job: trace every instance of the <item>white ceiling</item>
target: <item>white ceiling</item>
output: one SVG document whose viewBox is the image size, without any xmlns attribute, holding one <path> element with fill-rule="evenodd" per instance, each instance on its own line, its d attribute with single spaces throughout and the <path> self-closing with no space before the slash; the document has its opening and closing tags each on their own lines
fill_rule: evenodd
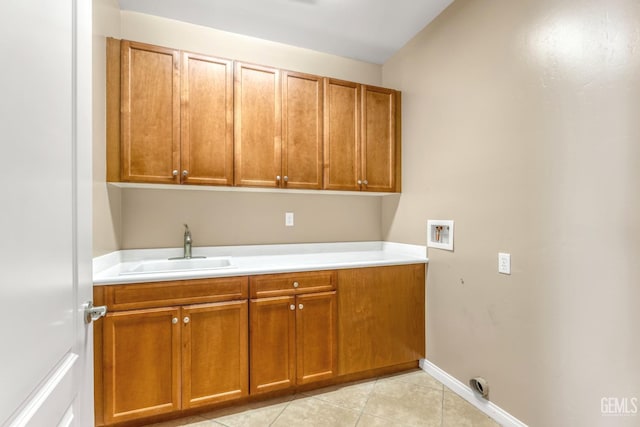
<svg viewBox="0 0 640 427">
<path fill-rule="evenodd" d="M 121 9 L 134 11 L 168 18 L 315 50 L 379 64 L 383 63 L 447 7 L 454 0 L 119 0 Z"/>
</svg>

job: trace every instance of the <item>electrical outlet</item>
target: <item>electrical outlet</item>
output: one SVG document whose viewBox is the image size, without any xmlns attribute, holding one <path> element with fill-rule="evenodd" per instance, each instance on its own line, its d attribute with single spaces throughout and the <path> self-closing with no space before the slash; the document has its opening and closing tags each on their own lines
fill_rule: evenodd
<svg viewBox="0 0 640 427">
<path fill-rule="evenodd" d="M 498 272 L 504 274 L 510 275 L 511 273 L 510 258 L 510 254 L 506 253 L 498 253 Z"/>
<path fill-rule="evenodd" d="M 289 227 L 293 227 L 294 225 L 294 213 L 292 212 L 286 212 L 285 215 L 285 226 Z"/>
</svg>

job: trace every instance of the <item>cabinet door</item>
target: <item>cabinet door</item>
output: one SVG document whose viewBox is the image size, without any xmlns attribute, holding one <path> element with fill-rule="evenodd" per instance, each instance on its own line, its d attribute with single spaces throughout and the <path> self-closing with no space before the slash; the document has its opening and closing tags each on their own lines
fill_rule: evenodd
<svg viewBox="0 0 640 427">
<path fill-rule="evenodd" d="M 357 191 L 361 188 L 358 183 L 359 178 L 360 154 L 360 84 L 331 79 L 325 79 L 324 150 L 324 188 L 330 190 L 347 190 Z"/>
<path fill-rule="evenodd" d="M 338 335 L 339 363 L 338 370 L 341 375 L 401 364 L 418 360 L 425 356 L 425 264 L 338 270 Z"/>
<path fill-rule="evenodd" d="M 296 297 L 296 360 L 297 384 L 304 384 L 334 377 L 337 373 L 337 308 L 336 291 L 330 292 L 300 295 Z"/>
<path fill-rule="evenodd" d="M 275 187 L 280 185 L 281 169 L 281 102 L 280 71 L 276 69 L 239 63 L 236 63 L 234 79 L 234 116 L 235 130 L 234 134 L 235 174 L 235 184 L 239 186 Z"/>
<path fill-rule="evenodd" d="M 105 420 L 107 424 L 144 417 L 172 412 L 180 409 L 180 325 L 178 321 L 179 307 L 119 312 L 108 314 L 104 320 L 103 339 L 104 400 Z"/>
<path fill-rule="evenodd" d="M 291 297 L 265 298 L 250 301 L 250 389 L 251 394 L 262 393 L 292 387 L 295 383 L 295 297 Z"/>
<path fill-rule="evenodd" d="M 233 70 L 231 61 L 183 52 L 182 61 L 181 149 L 181 181 L 186 184 L 221 185 L 233 185 Z"/>
<path fill-rule="evenodd" d="M 395 145 L 396 111 L 396 91 L 389 89 L 380 88 L 369 86 L 362 86 L 362 170 L 363 190 L 381 192 L 390 192 L 395 190 L 395 163 L 396 149 Z"/>
<path fill-rule="evenodd" d="M 180 132 L 179 51 L 124 40 L 121 44 L 121 118 L 122 180 L 136 182 L 175 183 L 179 182 L 179 177 L 173 173 L 179 169 Z"/>
<path fill-rule="evenodd" d="M 282 187 L 289 188 L 312 189 L 322 189 L 323 102 L 322 77 L 290 72 L 283 72 L 283 93 L 282 116 L 283 123 L 282 156 Z"/>
<path fill-rule="evenodd" d="M 183 345 L 182 364 L 182 399 L 183 409 L 239 398 L 248 395 L 248 302 L 245 300 L 189 306 L 182 308 Z"/>
</svg>

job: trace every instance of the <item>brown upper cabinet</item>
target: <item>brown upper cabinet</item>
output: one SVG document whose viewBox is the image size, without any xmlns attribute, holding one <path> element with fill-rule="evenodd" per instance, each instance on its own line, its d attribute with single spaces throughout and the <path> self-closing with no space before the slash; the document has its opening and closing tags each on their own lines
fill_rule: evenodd
<svg viewBox="0 0 640 427">
<path fill-rule="evenodd" d="M 354 191 L 400 192 L 400 93 L 394 90 L 258 65 L 237 62 L 135 42 L 107 39 L 107 181 L 186 184 Z"/>
<path fill-rule="evenodd" d="M 108 141 L 108 180 L 113 181 L 184 184 L 233 185 L 233 70 L 231 61 L 134 42 L 109 39 L 109 61 L 115 61 L 116 44 L 120 44 L 120 66 L 109 64 Z M 114 141 L 118 119 L 115 111 L 118 99 L 113 99 L 113 89 L 116 71 L 120 73 L 120 141 Z"/>
<path fill-rule="evenodd" d="M 326 78 L 325 82 L 324 163 L 324 188 L 330 190 L 342 190 L 359 191 L 360 187 L 357 182 L 359 178 L 360 151 L 360 128 L 359 124 L 360 110 L 360 84 Z"/>
<path fill-rule="evenodd" d="M 234 79 L 235 83 L 234 119 L 235 123 L 234 145 L 235 161 L 235 183 L 240 186 L 275 187 L 279 184 L 277 179 L 281 172 L 281 111 L 280 70 L 272 68 L 240 63 L 236 63 Z"/>
<path fill-rule="evenodd" d="M 363 85 L 361 91 L 362 114 L 361 135 L 361 171 L 359 179 L 363 190 L 378 192 L 391 192 L 396 191 L 396 174 L 400 171 L 396 164 L 396 116 L 397 94 L 395 90 Z"/>
<path fill-rule="evenodd" d="M 399 152 L 397 114 L 398 94 L 395 90 L 375 87 L 333 79 L 325 79 L 324 183 L 324 188 L 330 190 L 341 190 L 387 192 L 399 191 L 400 183 Z"/>
<path fill-rule="evenodd" d="M 180 164 L 179 160 L 180 138 L 180 95 L 179 52 L 174 50 L 135 42 L 123 41 L 121 48 L 121 117 L 122 181 L 169 183 L 175 182 Z"/>
<path fill-rule="evenodd" d="M 282 139 L 282 171 L 281 186 L 285 188 L 312 189 L 322 189 L 323 107 L 323 77 L 285 71 L 282 77 L 283 82 L 282 89 L 283 96 L 282 115 L 283 134 Z"/>
<path fill-rule="evenodd" d="M 240 186 L 273 187 L 307 189 L 322 189 L 322 98 L 322 77 L 286 71 L 265 67 L 240 63 L 235 64 L 235 183 Z"/>
<path fill-rule="evenodd" d="M 190 53 L 183 52 L 181 75 L 182 79 L 181 132 L 181 183 L 212 185 L 233 185 L 233 76 L 232 61 Z"/>
</svg>

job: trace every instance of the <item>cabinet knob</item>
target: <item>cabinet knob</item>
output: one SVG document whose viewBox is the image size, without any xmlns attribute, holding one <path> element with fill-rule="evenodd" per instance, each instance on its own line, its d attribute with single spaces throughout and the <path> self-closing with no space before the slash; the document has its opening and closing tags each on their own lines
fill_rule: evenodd
<svg viewBox="0 0 640 427">
<path fill-rule="evenodd" d="M 279 182 L 280 182 L 281 178 L 279 174 L 277 177 L 276 175 L 276 181 Z"/>
<path fill-rule="evenodd" d="M 184 317 L 183 321 L 185 324 L 189 323 L 190 319 L 189 317 Z"/>
<path fill-rule="evenodd" d="M 293 311 L 295 310 L 295 305 L 293 304 L 290 305 L 290 310 Z"/>
<path fill-rule="evenodd" d="M 357 184 L 360 185 L 362 185 L 362 180 L 357 180 Z"/>
<path fill-rule="evenodd" d="M 302 303 L 300 303 L 298 307 L 301 311 L 304 307 Z"/>
<path fill-rule="evenodd" d="M 293 286 L 294 288 L 298 288 L 299 286 L 299 284 L 296 280 L 294 283 L 293 281 Z"/>
<path fill-rule="evenodd" d="M 283 182 L 288 182 L 288 176 L 284 176 L 283 180 L 285 181 Z"/>
<path fill-rule="evenodd" d="M 172 324 L 174 324 L 174 325 L 178 323 L 178 319 L 179 318 L 176 317 L 172 318 Z"/>
<path fill-rule="evenodd" d="M 364 180 L 363 183 L 365 186 L 368 185 L 368 180 Z"/>
<path fill-rule="evenodd" d="M 173 170 L 172 174 L 175 178 L 178 174 L 178 170 Z"/>
<path fill-rule="evenodd" d="M 187 170 L 183 170 L 182 174 L 184 177 L 188 176 L 188 172 Z"/>
</svg>

